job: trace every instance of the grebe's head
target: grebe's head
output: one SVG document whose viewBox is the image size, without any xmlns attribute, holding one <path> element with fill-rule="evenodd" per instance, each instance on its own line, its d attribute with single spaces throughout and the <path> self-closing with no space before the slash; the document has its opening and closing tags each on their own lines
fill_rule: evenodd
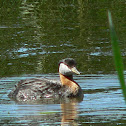
<svg viewBox="0 0 126 126">
<path fill-rule="evenodd" d="M 80 74 L 80 73 L 76 68 L 76 63 L 74 59 L 72 58 L 66 58 L 62 60 L 59 62 L 59 73 L 60 73 L 67 76 L 73 75 L 75 73 L 76 74 Z"/>
</svg>

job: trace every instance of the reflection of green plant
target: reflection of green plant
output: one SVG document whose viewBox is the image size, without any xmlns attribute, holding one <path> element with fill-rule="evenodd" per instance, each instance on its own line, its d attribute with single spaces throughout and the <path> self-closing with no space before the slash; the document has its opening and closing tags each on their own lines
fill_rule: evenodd
<svg viewBox="0 0 126 126">
<path fill-rule="evenodd" d="M 39 112 L 39 114 L 45 115 L 50 114 L 54 114 L 58 112 Z"/>
<path fill-rule="evenodd" d="M 116 33 L 112 22 L 111 12 L 109 10 L 108 13 L 108 17 L 110 30 L 111 40 L 113 52 L 115 65 L 118 75 L 118 76 L 122 90 L 125 100 L 126 102 L 126 87 L 124 77 L 124 73 L 123 72 L 124 70 L 123 63 L 120 50 L 119 45 L 119 41 L 118 41 Z"/>
</svg>

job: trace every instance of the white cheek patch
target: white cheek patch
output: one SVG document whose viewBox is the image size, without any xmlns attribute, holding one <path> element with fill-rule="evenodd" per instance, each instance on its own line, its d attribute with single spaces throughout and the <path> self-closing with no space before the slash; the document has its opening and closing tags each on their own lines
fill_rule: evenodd
<svg viewBox="0 0 126 126">
<path fill-rule="evenodd" d="M 64 75 L 71 75 L 72 73 L 71 69 L 69 67 L 63 63 L 61 63 L 59 67 L 59 73 L 63 74 Z"/>
</svg>

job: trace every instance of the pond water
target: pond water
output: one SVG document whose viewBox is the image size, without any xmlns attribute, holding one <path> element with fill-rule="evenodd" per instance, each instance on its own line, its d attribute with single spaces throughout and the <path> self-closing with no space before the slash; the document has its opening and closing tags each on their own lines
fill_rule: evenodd
<svg viewBox="0 0 126 126">
<path fill-rule="evenodd" d="M 0 100 L 1 104 L 0 105 L 0 114 L 1 124 L 12 125 L 45 125 L 69 125 L 91 125 L 89 126 L 98 125 L 115 125 L 126 124 L 126 112 L 125 114 L 126 108 L 125 103 L 123 98 L 119 84 L 117 79 L 115 75 L 105 75 L 101 74 L 97 75 L 96 74 L 92 75 L 85 75 L 75 76 L 75 79 L 80 85 L 84 91 L 84 97 L 83 101 L 78 103 L 79 102 L 74 101 L 58 103 L 50 102 L 42 103 L 40 102 L 32 104 L 28 103 L 29 104 L 23 103 L 17 103 L 9 99 L 7 95 L 13 88 L 16 82 L 22 79 L 37 77 L 45 77 L 49 78 L 58 79 L 58 75 L 56 74 L 54 75 L 41 75 L 14 77 L 10 77 L 2 78 L 0 82 Z"/>
<path fill-rule="evenodd" d="M 105 1 L 71 0 L 41 0 L 1 0 L 0 5 L 0 67 L 0 124 L 5 126 L 12 125 L 40 126 L 45 125 L 71 125 L 69 126 L 82 125 L 92 126 L 96 125 L 100 126 L 111 125 L 126 125 L 126 106 L 118 80 L 113 61 L 113 57 L 108 26 L 107 11 L 111 10 L 116 30 L 119 37 L 121 50 L 124 62 L 125 64 L 126 46 L 125 42 L 126 38 L 126 13 L 126 2 L 118 0 Z M 34 104 L 28 103 L 18 103 L 8 98 L 8 93 L 13 89 L 15 84 L 20 80 L 28 78 L 43 77 L 58 79 L 58 61 L 67 57 L 73 57 L 77 62 L 77 68 L 82 74 L 78 76 L 74 76 L 76 83 L 77 81 L 82 88 L 84 93 L 84 99 L 80 103 L 75 100 L 66 102 L 56 103 L 51 101 L 45 102 L 35 102 Z"/>
</svg>

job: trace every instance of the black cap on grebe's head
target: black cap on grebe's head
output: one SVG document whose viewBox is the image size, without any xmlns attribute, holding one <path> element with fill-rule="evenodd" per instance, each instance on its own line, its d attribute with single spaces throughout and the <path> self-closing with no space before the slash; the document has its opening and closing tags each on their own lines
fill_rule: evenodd
<svg viewBox="0 0 126 126">
<path fill-rule="evenodd" d="M 72 58 L 67 58 L 60 60 L 59 65 L 59 73 L 60 73 L 67 76 L 72 75 L 75 73 L 76 74 L 80 74 L 80 73 L 76 68 L 76 61 Z"/>
</svg>

